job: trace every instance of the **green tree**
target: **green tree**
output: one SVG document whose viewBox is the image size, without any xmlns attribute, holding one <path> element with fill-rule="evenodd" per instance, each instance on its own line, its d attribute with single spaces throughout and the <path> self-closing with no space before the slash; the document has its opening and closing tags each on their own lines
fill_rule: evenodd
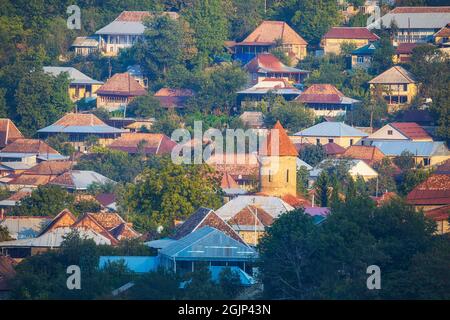
<svg viewBox="0 0 450 320">
<path fill-rule="evenodd" d="M 430 172 L 428 170 L 422 169 L 409 169 L 411 170 L 407 170 L 402 173 L 400 183 L 398 187 L 400 193 L 405 196 L 411 191 L 418 185 L 424 181 L 430 176 Z"/>
<path fill-rule="evenodd" d="M 154 230 L 160 225 L 170 229 L 173 225 L 175 219 L 185 219 L 198 208 L 202 206 L 212 208 L 218 208 L 222 202 L 220 192 L 220 183 L 219 178 L 214 175 L 212 170 L 206 165 L 178 165 L 173 163 L 170 158 L 161 158 L 159 159 L 154 159 L 154 163 L 144 170 L 136 179 L 135 183 L 126 185 L 119 199 L 119 204 L 123 212 L 129 214 L 133 214 L 148 217 L 149 221 L 153 226 Z"/>
<path fill-rule="evenodd" d="M 400 156 L 395 157 L 393 161 L 402 171 L 407 170 L 409 170 L 415 167 L 415 163 L 414 154 L 410 152 L 405 150 L 400 155 Z"/>
<path fill-rule="evenodd" d="M 173 300 L 181 298 L 181 291 L 179 287 L 180 281 L 179 277 L 172 272 L 162 269 L 157 270 L 157 271 L 146 274 L 135 282 L 135 286 L 131 288 L 129 297 L 134 300 Z"/>
<path fill-rule="evenodd" d="M 322 145 L 306 145 L 305 147 L 301 149 L 300 154 L 300 159 L 301 159 L 313 167 L 320 163 L 320 162 L 326 158 L 326 154 L 325 150 Z"/>
<path fill-rule="evenodd" d="M 11 236 L 10 236 L 8 228 L 5 226 L 0 226 L 0 242 L 12 240 Z"/>
<path fill-rule="evenodd" d="M 378 174 L 378 178 L 369 180 L 367 184 L 368 185 L 369 193 L 376 196 L 380 196 L 386 192 L 395 192 L 397 190 L 394 178 L 396 173 L 396 169 L 392 162 L 389 158 L 383 158 L 380 162 L 376 163 L 373 167 Z"/>
<path fill-rule="evenodd" d="M 65 208 L 73 209 L 74 200 L 75 200 L 74 196 L 58 186 L 46 185 L 44 186 L 40 186 L 34 190 L 32 192 L 30 196 L 22 200 L 20 206 L 16 206 L 12 211 L 12 215 L 16 215 L 23 216 L 21 215 L 34 216 L 55 216 Z"/>
<path fill-rule="evenodd" d="M 190 300 L 212 300 L 217 299 L 224 298 L 224 294 L 220 286 L 212 281 L 211 277 L 211 273 L 208 268 L 206 264 L 200 262 L 195 265 L 195 271 L 186 275 L 186 286 L 184 290 L 183 298 Z"/>
<path fill-rule="evenodd" d="M 371 74 L 377 75 L 383 72 L 393 66 L 393 61 L 392 59 L 395 53 L 395 50 L 392 44 L 390 37 L 388 33 L 384 32 L 381 36 L 379 42 L 379 46 L 375 50 L 373 57 L 371 68 Z"/>
<path fill-rule="evenodd" d="M 276 121 L 280 121 L 283 125 L 289 132 L 294 133 L 311 126 L 314 124 L 315 116 L 313 111 L 302 104 L 294 101 L 286 101 L 281 97 L 277 97 L 271 105 L 271 112 L 265 113 L 265 121 L 268 127 L 272 127 L 276 122 Z"/>
<path fill-rule="evenodd" d="M 330 183 L 328 174 L 326 170 L 322 170 L 315 183 L 315 191 L 319 201 L 321 207 L 327 207 L 328 205 L 329 193 L 329 187 Z"/>
<path fill-rule="evenodd" d="M 238 295 L 242 290 L 242 288 L 239 274 L 238 273 L 233 271 L 229 268 L 224 268 L 224 269 L 219 275 L 219 284 L 222 290 L 224 295 L 224 299 L 233 299 L 237 297 Z"/>
<path fill-rule="evenodd" d="M 227 15 L 231 6 L 229 1 L 223 0 L 193 0 L 191 5 L 183 10 L 183 14 L 193 30 L 198 50 L 197 64 L 201 66 L 201 68 L 207 66 L 214 57 L 222 53 L 223 49 L 224 41 L 228 40 L 229 34 L 229 21 Z"/>
<path fill-rule="evenodd" d="M 63 155 L 67 156 L 71 156 L 77 151 L 69 141 L 69 136 L 64 134 L 56 134 L 58 135 L 53 135 L 49 137 L 46 141 L 47 144 L 59 152 Z"/>
<path fill-rule="evenodd" d="M 57 77 L 51 76 L 40 71 L 36 71 L 25 76 L 20 80 L 15 97 L 17 105 L 17 112 L 19 119 L 18 124 L 23 133 L 28 135 L 32 135 L 39 129 L 49 125 L 56 121 L 66 113 L 72 110 L 73 105 L 69 98 L 68 93 L 69 81 L 67 75 L 62 74 Z"/>
<path fill-rule="evenodd" d="M 154 97 L 150 95 L 138 97 L 133 100 L 127 107 L 127 115 L 131 116 L 143 118 L 157 117 L 161 116 L 163 111 L 159 101 Z"/>
</svg>

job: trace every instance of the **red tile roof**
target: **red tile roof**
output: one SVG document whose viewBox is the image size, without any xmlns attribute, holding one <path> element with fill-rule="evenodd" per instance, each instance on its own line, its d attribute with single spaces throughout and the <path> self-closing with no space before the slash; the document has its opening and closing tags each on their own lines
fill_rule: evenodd
<svg viewBox="0 0 450 320">
<path fill-rule="evenodd" d="M 324 145 L 323 146 L 327 155 L 337 155 L 342 154 L 347 150 L 334 142 L 331 142 Z"/>
<path fill-rule="evenodd" d="M 377 162 L 381 161 L 385 156 L 383 152 L 376 147 L 372 146 L 353 145 L 347 148 L 343 154 L 340 155 L 343 157 L 347 157 L 347 158 L 363 160 L 370 165 L 372 165 Z"/>
<path fill-rule="evenodd" d="M 295 208 L 305 207 L 309 207 L 312 206 L 312 203 L 307 199 L 303 197 L 296 195 L 285 195 L 281 197 L 283 201 L 287 203 Z"/>
<path fill-rule="evenodd" d="M 450 7 L 448 6 L 433 7 L 429 6 L 431 7 L 397 7 L 390 11 L 390 13 L 397 13 L 395 14 L 402 13 L 449 13 L 450 11 Z"/>
<path fill-rule="evenodd" d="M 258 72 L 260 68 L 268 70 L 271 72 L 290 73 L 308 73 L 301 70 L 296 71 L 288 67 L 280 61 L 277 57 L 270 53 L 261 53 L 257 55 L 245 65 L 245 69 L 250 72 Z"/>
<path fill-rule="evenodd" d="M 194 96 L 194 91 L 187 89 L 178 89 L 162 88 L 156 92 L 154 96 L 160 103 L 162 107 L 169 108 L 183 108 L 190 97 Z"/>
<path fill-rule="evenodd" d="M 436 221 L 439 221 L 448 220 L 450 216 L 450 205 L 446 205 L 441 207 L 426 211 L 425 214 L 425 216 L 432 219 Z"/>
<path fill-rule="evenodd" d="M 333 27 L 322 37 L 325 39 L 366 39 L 370 41 L 375 41 L 379 40 L 379 37 L 364 27 Z"/>
<path fill-rule="evenodd" d="M 450 174 L 450 159 L 449 159 L 444 162 L 438 165 L 434 172 L 434 173 L 439 174 Z"/>
<path fill-rule="evenodd" d="M 44 234 L 57 228 L 68 227 L 72 226 L 76 221 L 76 217 L 67 209 L 65 209 L 59 213 L 41 232 L 40 235 Z"/>
<path fill-rule="evenodd" d="M 399 43 L 396 49 L 396 54 L 412 54 L 413 49 L 419 45 L 421 44 L 417 43 Z"/>
<path fill-rule="evenodd" d="M 304 103 L 337 103 L 335 104 L 341 103 L 344 94 L 341 92 L 334 86 L 330 84 L 313 84 L 298 96 L 295 100 Z"/>
<path fill-rule="evenodd" d="M 2 152 L 9 153 L 23 153 L 44 154 L 59 154 L 58 152 L 43 141 L 38 139 L 24 139 L 20 138 L 22 139 L 17 139 L 3 149 Z"/>
<path fill-rule="evenodd" d="M 445 38 L 450 37 L 450 23 L 448 24 L 437 32 L 434 36 L 437 37 L 441 37 Z"/>
<path fill-rule="evenodd" d="M 0 119 L 0 148 L 4 147 L 8 144 L 12 142 L 17 139 L 24 138 L 21 132 L 20 131 L 10 119 L 8 119 L 2 118 L 4 119 Z"/>
<path fill-rule="evenodd" d="M 103 85 L 97 90 L 97 95 L 105 95 L 128 96 L 143 96 L 147 94 L 147 90 L 137 81 L 128 73 L 116 73 Z"/>
<path fill-rule="evenodd" d="M 176 145 L 177 144 L 164 134 L 144 133 L 124 133 L 121 137 L 113 141 L 108 147 L 112 149 L 117 150 L 123 151 L 132 154 L 137 154 L 139 151 L 138 145 L 144 140 L 145 144 L 143 150 L 147 155 L 156 155 L 169 154 Z"/>
<path fill-rule="evenodd" d="M 68 113 L 64 115 L 64 116 L 54 123 L 54 125 L 65 126 L 87 126 L 106 125 L 103 121 L 93 114 L 89 113 L 84 114 L 80 113 Z"/>
<path fill-rule="evenodd" d="M 432 139 L 424 129 L 416 123 L 412 122 L 392 122 L 394 123 L 390 123 L 390 125 L 401 133 L 408 138 L 412 140 L 428 140 L 432 141 Z"/>
<path fill-rule="evenodd" d="M 278 39 L 282 40 L 283 44 L 292 44 L 307 45 L 307 42 L 290 27 L 286 22 L 280 21 L 263 21 L 247 38 L 237 45 L 255 45 L 262 44 L 271 45 L 275 44 Z"/>
<path fill-rule="evenodd" d="M 268 156 L 293 156 L 297 157 L 298 153 L 296 148 L 279 121 L 277 121 L 273 129 L 270 130 L 265 142 L 263 144 L 263 149 L 259 155 Z M 273 141 L 271 140 L 277 139 L 277 141 Z M 272 145 L 273 142 L 276 145 Z M 276 152 L 273 155 L 272 152 Z"/>
<path fill-rule="evenodd" d="M 450 205 L 450 174 L 432 174 L 429 178 L 414 188 L 407 196 L 407 202 L 414 205 Z"/>
<path fill-rule="evenodd" d="M 252 205 L 248 205 L 241 210 L 232 217 L 228 222 L 230 225 L 249 226 L 255 226 L 266 227 L 272 225 L 274 220 L 272 216 L 261 208 L 257 206 Z"/>
<path fill-rule="evenodd" d="M 44 161 L 27 170 L 23 172 L 23 175 L 58 175 L 63 173 L 71 169 L 74 164 L 74 162 L 70 161 Z"/>
</svg>

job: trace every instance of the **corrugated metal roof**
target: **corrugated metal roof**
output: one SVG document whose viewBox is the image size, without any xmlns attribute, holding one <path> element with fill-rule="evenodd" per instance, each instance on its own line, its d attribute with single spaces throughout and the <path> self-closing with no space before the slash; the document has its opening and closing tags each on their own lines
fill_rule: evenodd
<svg viewBox="0 0 450 320">
<path fill-rule="evenodd" d="M 299 158 L 297 158 L 296 161 L 297 170 L 299 170 L 302 166 L 306 168 L 308 170 L 309 170 L 313 169 L 313 167 L 301 159 Z"/>
<path fill-rule="evenodd" d="M 112 243 L 109 239 L 90 229 L 80 228 L 62 227 L 64 228 L 60 228 L 54 229 L 36 238 L 25 239 L 17 240 L 10 241 L 0 242 L 0 247 L 45 247 L 50 248 L 54 247 L 56 248 L 61 246 L 61 244 L 64 240 L 64 238 L 74 230 L 78 231 L 81 238 L 92 239 L 97 245 L 102 244 L 106 245 L 110 245 Z"/>
<path fill-rule="evenodd" d="M 232 261 L 254 259 L 257 255 L 256 251 L 236 240 L 228 236 L 222 232 L 212 227 L 206 226 L 195 231 L 168 246 L 160 251 L 161 255 L 166 256 L 172 259 L 181 260 L 228 260 Z"/>
<path fill-rule="evenodd" d="M 99 268 L 102 269 L 106 267 L 110 263 L 122 261 L 129 270 L 136 273 L 145 273 L 157 270 L 159 263 L 158 257 L 154 256 L 100 256 L 99 263 Z"/>
<path fill-rule="evenodd" d="M 119 133 L 126 132 L 126 130 L 116 128 L 105 125 L 89 126 L 69 126 L 52 125 L 38 130 L 38 132 L 47 133 L 75 133 L 96 134 L 100 134 Z"/>
<path fill-rule="evenodd" d="M 249 205 L 254 205 L 259 207 L 269 214 L 274 218 L 288 211 L 294 210 L 294 207 L 293 207 L 281 199 L 277 197 L 269 196 L 261 196 L 245 195 L 243 196 L 239 196 L 231 200 L 225 204 L 220 208 L 216 210 L 216 214 L 226 221 L 232 218 L 236 214 Z"/>
<path fill-rule="evenodd" d="M 47 66 L 42 68 L 45 70 L 43 71 L 54 76 L 59 76 L 60 74 L 65 72 L 68 73 L 71 84 L 104 84 L 102 83 L 104 82 L 95 80 L 89 77 L 78 70 L 72 67 L 59 67 Z"/>
<path fill-rule="evenodd" d="M 421 13 L 420 10 L 416 10 L 413 12 L 399 12 L 393 11 L 400 8 L 395 9 L 369 25 L 368 29 L 380 28 L 381 23 L 388 28 L 391 26 L 392 21 L 395 21 L 396 25 L 401 29 L 439 29 L 445 26 L 450 20 L 450 13 L 448 9 L 449 7 L 442 7 L 448 10 L 439 10 L 432 12 L 429 11 L 427 6 Z"/>
<path fill-rule="evenodd" d="M 30 217 L 6 217 L 4 220 L 0 221 L 0 226 L 6 227 L 11 237 L 15 239 L 24 239 L 33 238 L 37 236 L 40 232 L 52 219 L 48 217 Z"/>
<path fill-rule="evenodd" d="M 81 190 L 85 190 L 93 183 L 105 184 L 106 183 L 114 183 L 114 181 L 98 173 L 93 171 L 75 170 L 70 171 L 65 173 L 57 177 L 49 183 L 52 184 L 57 185 L 71 189 Z"/>
<path fill-rule="evenodd" d="M 145 32 L 145 27 L 142 22 L 128 21 L 114 21 L 99 30 L 95 32 L 95 34 L 102 35 L 141 35 Z"/>
<path fill-rule="evenodd" d="M 433 156 L 444 155 L 449 155 L 450 153 L 445 144 L 445 142 L 437 141 L 429 142 L 431 141 L 406 141 L 404 140 L 400 141 L 378 140 L 372 142 L 372 145 L 380 149 L 385 155 L 390 156 L 399 156 L 403 151 L 407 151 L 417 156 L 427 156 L 425 157 Z"/>
<path fill-rule="evenodd" d="M 316 136 L 321 137 L 319 136 L 328 137 L 365 137 L 369 135 L 361 131 L 342 122 L 323 122 L 318 124 L 294 134 L 296 136 Z"/>
</svg>

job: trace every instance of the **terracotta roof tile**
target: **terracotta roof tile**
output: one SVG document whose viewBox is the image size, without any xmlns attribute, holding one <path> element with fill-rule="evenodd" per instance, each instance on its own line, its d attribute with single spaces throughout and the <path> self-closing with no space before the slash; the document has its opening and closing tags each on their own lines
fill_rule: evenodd
<svg viewBox="0 0 450 320">
<path fill-rule="evenodd" d="M 412 54 L 413 49 L 421 44 L 417 43 L 399 43 L 396 49 L 396 54 Z"/>
<path fill-rule="evenodd" d="M 93 114 L 89 113 L 83 114 L 85 113 L 68 113 L 64 115 L 64 116 L 54 123 L 54 125 L 67 126 L 87 126 L 106 125 L 103 121 Z"/>
<path fill-rule="evenodd" d="M 411 204 L 418 205 L 446 205 L 450 204 L 450 174 L 432 174 L 429 178 L 414 188 L 407 196 L 407 202 Z"/>
<path fill-rule="evenodd" d="M 343 154 L 340 155 L 343 157 L 347 157 L 347 158 L 363 160 L 369 164 L 369 165 L 373 165 L 373 164 L 382 160 L 385 156 L 377 147 L 371 146 L 354 145 L 349 147 L 348 147 Z"/>
<path fill-rule="evenodd" d="M 450 37 L 450 23 L 448 24 L 437 32 L 434 36 L 437 37 L 441 37 L 446 38 Z"/>
<path fill-rule="evenodd" d="M 117 245 L 119 240 L 115 238 L 91 213 L 86 213 L 80 217 L 71 227 L 76 228 L 84 228 L 92 230 L 102 235 L 110 240 L 112 245 Z"/>
<path fill-rule="evenodd" d="M 141 234 L 137 232 L 127 223 L 121 223 L 121 224 L 108 231 L 119 241 L 126 239 L 135 239 L 141 237 Z"/>
<path fill-rule="evenodd" d="M 8 144 L 12 142 L 17 139 L 24 138 L 21 132 L 20 131 L 10 119 L 7 119 L 4 118 L 0 119 L 0 148 L 4 147 Z"/>
<path fill-rule="evenodd" d="M 20 138 L 22 139 L 17 139 L 3 149 L 2 152 L 9 153 L 24 153 L 45 154 L 59 154 L 58 152 L 43 141 L 38 139 L 26 139 Z"/>
<path fill-rule="evenodd" d="M 115 140 L 108 146 L 109 148 L 134 154 L 139 153 L 138 146 L 141 141 L 145 141 L 145 145 L 144 148 L 145 154 L 158 155 L 165 154 L 169 154 L 176 145 L 174 141 L 170 140 L 170 138 L 163 134 L 145 133 L 123 133 L 122 136 Z"/>
<path fill-rule="evenodd" d="M 279 121 L 278 120 L 273 129 L 270 130 L 264 143 L 263 144 L 263 149 L 259 155 L 268 156 L 297 156 L 298 154 L 297 150 L 289 137 Z M 273 141 L 271 140 L 277 139 L 277 141 Z M 276 145 L 272 145 L 273 142 Z M 274 152 L 274 154 L 271 153 Z"/>
<path fill-rule="evenodd" d="M 286 23 L 282 21 L 263 21 L 248 37 L 239 44 L 266 44 L 271 45 L 275 44 L 278 39 L 281 39 L 284 44 L 294 44 L 307 45 L 307 42 Z"/>
<path fill-rule="evenodd" d="M 432 141 L 432 139 L 424 129 L 416 123 L 412 122 L 394 122 L 389 124 L 394 128 L 399 131 L 408 138 L 412 140 L 428 140 Z"/>
<path fill-rule="evenodd" d="M 390 13 L 397 13 L 395 14 L 402 13 L 442 13 L 446 12 L 449 13 L 450 11 L 450 7 L 448 6 L 433 7 L 429 6 L 431 7 L 397 7 L 390 11 Z"/>
<path fill-rule="evenodd" d="M 147 94 L 147 90 L 138 83 L 129 73 L 116 73 L 103 85 L 97 90 L 97 95 L 106 95 L 129 96 L 143 96 Z"/>
<path fill-rule="evenodd" d="M 343 97 L 345 97 L 343 93 L 339 91 L 336 87 L 330 84 L 313 84 L 298 96 L 295 100 L 304 103 L 337 103 L 335 104 L 341 103 Z"/>
<path fill-rule="evenodd" d="M 10 181 L 9 180 L 8 185 L 12 185 L 31 186 L 37 186 L 46 185 L 57 177 L 57 175 L 49 175 L 21 174 Z"/>
<path fill-rule="evenodd" d="M 261 208 L 257 206 L 252 205 L 248 205 L 234 215 L 228 222 L 228 223 L 232 225 L 247 226 L 255 226 L 266 227 L 272 225 L 274 220 L 272 216 Z"/>
<path fill-rule="evenodd" d="M 67 209 L 65 209 L 59 213 L 41 232 L 40 235 L 42 235 L 57 228 L 69 227 L 73 225 L 76 221 L 76 217 Z"/>
<path fill-rule="evenodd" d="M 221 188 L 224 189 L 232 189 L 239 188 L 239 186 L 235 180 L 233 178 L 228 172 L 226 172 L 222 175 L 221 184 Z"/>
<path fill-rule="evenodd" d="M 327 155 L 337 155 L 342 154 L 347 150 L 334 142 L 331 142 L 324 145 L 323 146 Z"/>
<path fill-rule="evenodd" d="M 380 38 L 365 27 L 333 27 L 322 37 L 325 39 L 366 39 L 370 41 L 376 41 Z"/>
<path fill-rule="evenodd" d="M 74 162 L 70 161 L 44 161 L 27 170 L 22 173 L 25 175 L 58 175 L 63 173 L 71 169 L 74 164 Z"/>
</svg>

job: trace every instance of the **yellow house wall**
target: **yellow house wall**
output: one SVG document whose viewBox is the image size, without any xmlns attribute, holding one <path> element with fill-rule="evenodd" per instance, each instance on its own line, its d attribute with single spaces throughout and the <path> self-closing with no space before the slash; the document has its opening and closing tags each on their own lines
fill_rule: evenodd
<svg viewBox="0 0 450 320">
<path fill-rule="evenodd" d="M 308 143 L 312 144 L 317 145 L 318 140 L 321 145 L 324 145 L 328 143 L 330 139 L 333 139 L 333 142 L 345 148 L 349 147 L 349 146 L 357 144 L 361 139 L 361 137 L 331 137 L 333 136 L 327 137 L 321 137 L 312 136 L 308 137 L 303 137 L 302 142 L 303 143 Z"/>
<path fill-rule="evenodd" d="M 375 98 L 378 91 L 382 93 L 380 94 L 384 97 L 393 96 L 391 97 L 404 96 L 408 97 L 406 103 L 390 103 L 389 101 L 385 101 L 388 103 L 388 112 L 395 112 L 402 108 L 403 106 L 411 104 L 413 100 L 416 96 L 418 91 L 418 85 L 414 83 L 410 84 L 407 84 L 407 90 L 403 92 L 402 85 L 398 86 L 396 84 L 386 85 L 382 85 L 383 90 L 379 90 L 381 85 L 375 84 L 370 84 L 370 89 L 372 97 Z"/>
<path fill-rule="evenodd" d="M 73 101 L 76 101 L 82 99 L 86 97 L 89 97 L 96 94 L 97 90 L 102 86 L 99 84 L 97 85 L 70 85 L 68 90 L 70 99 Z M 77 89 L 78 86 L 78 96 L 76 95 Z"/>
<path fill-rule="evenodd" d="M 296 157 L 286 156 L 280 157 L 263 157 L 260 172 L 260 178 L 261 192 L 268 195 L 275 196 L 281 196 L 289 194 L 292 195 L 296 195 Z"/>
<path fill-rule="evenodd" d="M 362 47 L 368 44 L 370 42 L 366 39 L 323 39 L 323 43 L 324 53 L 327 54 L 333 53 L 336 54 L 340 54 L 341 52 L 341 48 L 342 44 L 347 43 L 351 43 L 355 45 L 358 48 Z"/>
</svg>

